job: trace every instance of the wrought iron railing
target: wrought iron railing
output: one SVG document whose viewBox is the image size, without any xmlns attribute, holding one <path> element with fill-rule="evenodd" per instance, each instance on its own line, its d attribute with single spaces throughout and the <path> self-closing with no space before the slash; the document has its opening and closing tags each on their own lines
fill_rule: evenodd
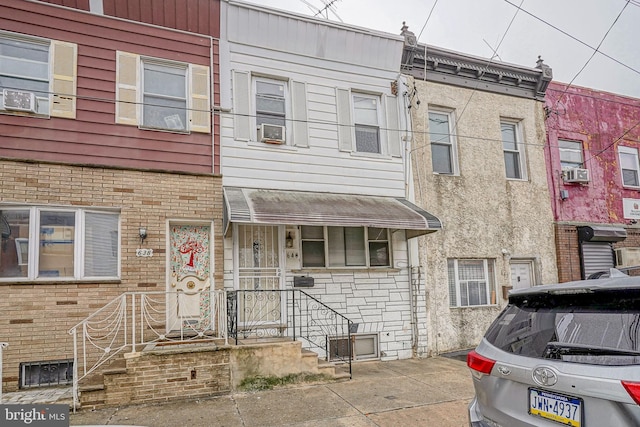
<svg viewBox="0 0 640 427">
<path fill-rule="evenodd" d="M 78 401 L 78 386 L 80 381 L 96 371 L 119 354 L 129 351 L 135 352 L 147 345 L 155 343 L 182 342 L 219 338 L 228 343 L 225 291 L 212 291 L 208 290 L 187 295 L 181 292 L 131 292 L 122 294 L 72 328 L 69 332 L 73 337 L 74 353 L 73 376 L 73 388 L 74 408 Z M 190 315 L 184 307 L 188 304 L 192 312 L 194 301 L 199 310 L 198 316 Z M 186 298 L 197 298 L 189 303 Z"/>
<path fill-rule="evenodd" d="M 228 291 L 227 296 L 228 329 L 230 338 L 235 339 L 236 346 L 242 339 L 273 337 L 288 337 L 302 342 L 303 348 L 314 351 L 321 357 L 333 362 L 340 361 L 348 364 L 349 376 L 352 374 L 351 364 L 353 355 L 352 322 L 347 318 L 316 298 L 299 289 L 291 290 L 246 290 Z"/>
</svg>

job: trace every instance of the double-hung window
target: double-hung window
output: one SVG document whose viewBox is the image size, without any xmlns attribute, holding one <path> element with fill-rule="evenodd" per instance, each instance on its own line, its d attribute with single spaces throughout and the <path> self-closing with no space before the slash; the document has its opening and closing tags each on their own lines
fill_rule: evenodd
<svg viewBox="0 0 640 427">
<path fill-rule="evenodd" d="M 638 150 L 635 148 L 619 146 L 618 151 L 622 177 L 623 186 L 628 187 L 640 187 L 640 169 L 638 155 Z"/>
<path fill-rule="evenodd" d="M 525 158 L 524 146 L 522 143 L 518 123 L 504 120 L 500 122 L 501 127 L 501 131 L 506 174 L 507 178 L 514 179 L 526 179 Z"/>
<path fill-rule="evenodd" d="M 452 114 L 439 111 L 428 111 L 429 127 L 429 136 L 431 149 L 433 173 L 448 174 L 452 175 L 457 173 L 457 159 L 455 139 L 452 124 Z"/>
<path fill-rule="evenodd" d="M 162 63 L 149 60 L 142 60 L 143 71 L 142 92 L 143 117 L 142 126 L 147 128 L 162 129 L 177 131 L 187 131 L 187 64 L 174 64 Z"/>
<path fill-rule="evenodd" d="M 448 259 L 448 278 L 449 284 L 450 306 L 455 307 L 480 306 L 484 305 L 495 304 L 495 282 L 494 261 L 487 259 Z"/>
<path fill-rule="evenodd" d="M 11 114 L 26 114 L 75 118 L 75 110 L 77 45 L 70 43 L 38 38 L 0 31 L 0 112 Z"/>
<path fill-rule="evenodd" d="M 379 113 L 380 97 L 373 95 L 358 94 L 354 93 L 353 98 L 355 133 L 355 147 L 357 152 L 370 153 L 381 153 L 380 131 L 380 120 Z"/>
<path fill-rule="evenodd" d="M 145 129 L 159 130 L 183 133 L 194 132 L 211 133 L 210 78 L 210 70 L 208 66 L 178 62 L 157 58 L 151 58 L 132 53 L 117 51 L 116 78 L 116 123 L 135 126 Z"/>
<path fill-rule="evenodd" d="M 390 250 L 388 229 L 369 227 L 337 227 L 303 226 L 301 231 L 302 243 L 302 259 L 303 267 L 386 267 L 390 266 Z"/>
<path fill-rule="evenodd" d="M 563 170 L 575 168 L 583 168 L 583 149 L 582 142 L 559 139 L 558 141 L 560 157 L 561 166 Z"/>
<path fill-rule="evenodd" d="M 13 207 L 0 207 L 0 223 L 2 231 L 2 262 L 0 266 L 0 279 L 50 280 L 119 279 L 120 239 L 120 216 L 118 212 L 50 207 Z"/>
<path fill-rule="evenodd" d="M 281 81 L 264 79 L 260 78 L 255 80 L 256 123 L 259 128 L 263 123 L 280 126 L 286 126 L 286 89 L 285 82 Z"/>
</svg>

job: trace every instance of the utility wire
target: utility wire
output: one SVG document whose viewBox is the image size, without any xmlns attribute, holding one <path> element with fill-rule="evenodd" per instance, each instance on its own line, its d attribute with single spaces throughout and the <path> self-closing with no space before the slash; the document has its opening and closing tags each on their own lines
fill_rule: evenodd
<svg viewBox="0 0 640 427">
<path fill-rule="evenodd" d="M 477 90 L 481 82 L 480 77 L 481 79 L 482 74 L 487 71 L 489 67 L 493 62 L 493 56 L 487 63 L 482 73 L 478 78 L 478 80 L 469 97 L 465 105 L 462 110 L 455 123 L 456 129 L 459 122 L 462 118 L 470 102 Z M 509 24 L 495 50 L 497 52 L 504 40 L 514 21 L 520 10 L 520 6 L 524 3 L 524 0 L 521 0 L 520 5 L 513 16 Z M 425 56 L 425 65 L 427 60 Z"/>
<path fill-rule="evenodd" d="M 448 137 L 453 137 L 461 139 L 468 139 L 480 141 L 494 142 L 502 144 L 502 139 L 460 134 L 461 133 L 436 133 L 428 131 L 422 131 L 412 130 L 413 135 L 430 135 L 442 137 L 441 141 Z M 231 118 L 238 117 L 242 117 L 257 118 L 256 114 L 243 114 L 221 111 L 214 109 L 195 109 L 183 107 L 178 109 L 187 111 L 204 112 L 212 114 L 217 114 L 223 117 Z M 120 102 L 131 105 L 143 105 L 157 107 L 165 107 L 167 106 L 140 102 L 118 101 L 111 99 L 95 97 L 81 96 L 76 95 L 75 98 L 84 100 L 114 104 Z M 355 128 L 357 124 L 345 125 L 340 124 L 336 121 L 324 120 L 296 120 L 289 118 L 285 118 L 285 122 L 290 123 L 304 123 L 313 125 L 334 126 L 339 126 Z M 538 147 L 545 146 L 545 143 L 535 143 L 519 141 L 519 145 Z M 378 126 L 379 131 L 397 132 L 401 132 L 405 129 L 397 129 Z M 413 148 L 412 151 L 429 147 L 439 141 L 430 141 L 429 143 Z M 619 140 L 640 124 L 640 122 L 624 133 L 625 134 L 617 140 Z M 73 95 L 61 94 L 57 94 L 62 97 L 74 97 Z M 44 93 L 53 94 L 53 92 L 44 92 L 40 91 L 37 93 Z M 625 104 L 632 106 L 639 106 L 632 104 Z M 601 151 L 605 152 L 608 147 Z M 13 89 L 21 90 L 18 87 Z"/>
<path fill-rule="evenodd" d="M 419 40 L 429 21 L 436 6 L 438 2 L 438 0 L 435 0 L 435 1 L 423 26 L 417 38 L 417 40 Z M 426 60 L 426 55 L 425 57 L 425 62 Z M 426 44 L 425 47 L 426 49 Z"/>
<path fill-rule="evenodd" d="M 557 98 L 555 106 L 557 106 L 560 101 L 564 96 L 571 86 L 575 80 L 584 70 L 599 51 L 600 48 L 611 31 L 629 4 L 629 0 L 627 0 L 624 5 L 622 9 L 617 16 L 614 21 L 606 32 L 602 39 L 589 58 L 586 62 L 565 88 L 564 92 Z"/>
<path fill-rule="evenodd" d="M 513 3 L 509 0 L 502 0 L 514 7 L 519 8 L 522 12 L 539 21 L 552 28 L 575 41 L 593 50 L 597 49 L 580 39 L 572 35 L 556 26 L 541 18 Z M 605 57 L 624 67 L 633 72 L 640 75 L 640 71 L 601 51 L 598 52 Z"/>
</svg>

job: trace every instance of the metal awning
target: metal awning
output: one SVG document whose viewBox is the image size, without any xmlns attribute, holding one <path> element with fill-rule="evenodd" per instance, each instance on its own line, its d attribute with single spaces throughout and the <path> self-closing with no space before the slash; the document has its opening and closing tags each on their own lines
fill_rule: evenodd
<svg viewBox="0 0 640 427">
<path fill-rule="evenodd" d="M 224 233 L 226 234 L 230 223 L 247 223 L 280 225 L 284 224 L 328 226 L 363 226 L 406 230 L 408 239 L 440 230 L 442 226 L 438 218 L 403 198 L 384 197 L 346 194 L 255 189 L 232 187 L 224 187 Z"/>
<path fill-rule="evenodd" d="M 592 225 L 590 226 L 581 226 L 577 227 L 579 240 L 582 242 L 585 241 L 589 242 L 593 241 L 610 242 L 618 242 L 626 239 L 627 233 L 625 229 L 617 226 L 601 225 Z"/>
</svg>

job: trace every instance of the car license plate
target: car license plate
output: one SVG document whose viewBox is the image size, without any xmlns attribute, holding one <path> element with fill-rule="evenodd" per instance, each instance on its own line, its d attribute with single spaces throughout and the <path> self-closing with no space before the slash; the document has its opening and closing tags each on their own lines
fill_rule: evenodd
<svg viewBox="0 0 640 427">
<path fill-rule="evenodd" d="M 559 422 L 568 426 L 577 427 L 581 426 L 583 403 L 581 399 L 569 396 L 553 393 L 546 391 L 530 388 L 529 391 L 529 413 L 547 419 Z"/>
</svg>

